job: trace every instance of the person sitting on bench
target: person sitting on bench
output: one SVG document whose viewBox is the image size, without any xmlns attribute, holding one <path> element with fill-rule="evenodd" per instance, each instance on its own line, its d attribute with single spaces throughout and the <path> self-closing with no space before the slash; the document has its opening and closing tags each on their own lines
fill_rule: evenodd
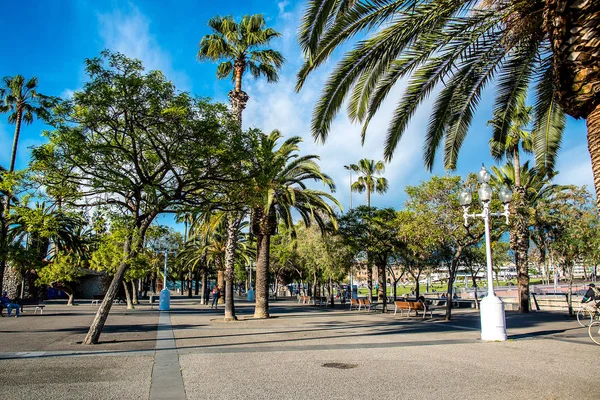
<svg viewBox="0 0 600 400">
<path fill-rule="evenodd" d="M 2 293 L 2 297 L 0 297 L 0 302 L 2 306 L 7 308 L 7 313 L 9 318 L 11 315 L 12 309 L 14 308 L 16 309 L 16 313 L 15 317 L 18 317 L 20 314 L 20 305 L 16 303 L 11 302 L 11 301 L 7 296 L 7 292 L 5 291 L 3 292 Z"/>
</svg>

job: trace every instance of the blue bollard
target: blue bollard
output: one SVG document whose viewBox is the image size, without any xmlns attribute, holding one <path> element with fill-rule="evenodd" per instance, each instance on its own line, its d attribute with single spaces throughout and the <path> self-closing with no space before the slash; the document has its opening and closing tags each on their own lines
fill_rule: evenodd
<svg viewBox="0 0 600 400">
<path fill-rule="evenodd" d="M 160 291 L 159 306 L 159 310 L 162 311 L 169 311 L 170 309 L 170 294 L 169 290 L 165 289 L 164 289 Z"/>
<path fill-rule="evenodd" d="M 254 290 L 250 289 L 247 293 L 247 300 L 250 301 L 254 301 L 255 299 L 255 294 Z"/>
</svg>

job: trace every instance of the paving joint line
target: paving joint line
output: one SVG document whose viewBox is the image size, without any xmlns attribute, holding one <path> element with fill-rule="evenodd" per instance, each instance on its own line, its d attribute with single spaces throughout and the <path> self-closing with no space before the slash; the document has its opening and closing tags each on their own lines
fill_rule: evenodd
<svg viewBox="0 0 600 400">
<path fill-rule="evenodd" d="M 157 328 L 157 336 L 154 359 L 151 377 L 151 382 L 149 398 L 151 400 L 167 399 L 172 400 L 186 400 L 185 390 L 179 361 L 179 357 L 171 324 L 170 315 L 168 311 L 161 311 Z"/>
</svg>

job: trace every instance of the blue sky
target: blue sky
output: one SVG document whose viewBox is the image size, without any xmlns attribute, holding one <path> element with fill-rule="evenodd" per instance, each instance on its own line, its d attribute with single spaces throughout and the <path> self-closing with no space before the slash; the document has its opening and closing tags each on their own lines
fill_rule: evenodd
<svg viewBox="0 0 600 400">
<path fill-rule="evenodd" d="M 335 120 L 328 141 L 324 144 L 314 144 L 309 133 L 312 110 L 327 76 L 340 54 L 336 54 L 310 78 L 300 93 L 294 93 L 295 76 L 302 62 L 301 54 L 296 41 L 296 33 L 304 5 L 303 1 L 203 1 L 181 0 L 111 1 L 65 0 L 45 1 L 24 0 L 4 3 L 0 15 L 0 25 L 4 33 L 0 38 L 0 76 L 20 74 L 39 77 L 39 91 L 44 94 L 67 97 L 82 86 L 86 79 L 83 67 L 83 59 L 97 56 L 102 49 L 108 48 L 142 60 L 148 69 L 161 69 L 180 89 L 226 102 L 231 84 L 229 80 L 217 81 L 215 76 L 216 64 L 196 62 L 195 56 L 200 38 L 211 32 L 205 23 L 215 15 L 233 15 L 236 19 L 245 14 L 263 13 L 270 26 L 282 33 L 282 37 L 273 42 L 273 47 L 282 52 L 287 60 L 277 85 L 245 78 L 244 89 L 251 97 L 244 115 L 244 127 L 259 127 L 267 132 L 278 128 L 285 136 L 298 135 L 304 138 L 302 152 L 321 155 L 321 167 L 334 178 L 338 187 L 336 195 L 346 209 L 349 204 L 349 173 L 342 167 L 363 158 L 381 159 L 384 133 L 396 102 L 403 90 L 402 82 L 394 88 L 378 115 L 371 123 L 365 146 L 360 145 L 360 126 L 350 123 L 344 110 Z M 428 179 L 430 175 L 423 166 L 421 146 L 433 99 L 429 98 L 416 113 L 385 175 L 390 181 L 390 191 L 384 196 L 374 195 L 371 202 L 375 206 L 400 207 L 404 200 L 404 187 Z M 590 157 L 587 150 L 585 122 L 569 119 L 559 159 L 557 183 L 584 184 L 593 189 Z M 481 164 L 492 165 L 487 144 L 491 133 L 485 123 L 491 116 L 493 93 L 489 89 L 483 99 L 459 158 L 457 174 L 465 175 L 480 168 Z M 31 146 L 43 143 L 42 130 L 46 128 L 38 122 L 23 127 L 16 168 L 24 168 L 27 164 Z M 0 163 L 6 167 L 9 160 L 14 127 L 7 124 L 5 115 L 0 115 Z M 365 203 L 365 195 L 353 194 L 353 205 Z M 439 161 L 432 173 L 446 174 Z"/>
</svg>

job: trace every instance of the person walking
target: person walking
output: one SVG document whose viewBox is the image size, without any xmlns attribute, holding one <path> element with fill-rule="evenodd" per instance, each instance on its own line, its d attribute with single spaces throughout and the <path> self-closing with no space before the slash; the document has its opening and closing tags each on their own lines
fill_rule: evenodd
<svg viewBox="0 0 600 400">
<path fill-rule="evenodd" d="M 218 303 L 220 296 L 220 289 L 216 286 L 215 286 L 212 291 L 212 297 L 213 295 L 211 308 L 213 308 L 217 309 L 218 307 Z"/>
</svg>

